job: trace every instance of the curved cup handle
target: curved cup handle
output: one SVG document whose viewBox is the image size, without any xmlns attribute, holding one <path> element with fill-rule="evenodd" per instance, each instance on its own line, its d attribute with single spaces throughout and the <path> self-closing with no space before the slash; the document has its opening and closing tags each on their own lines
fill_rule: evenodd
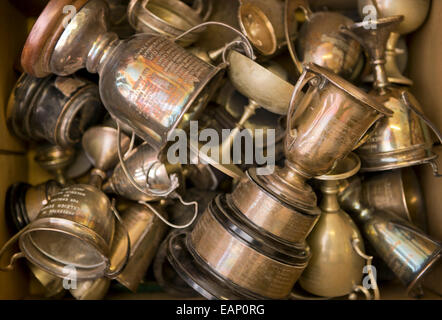
<svg viewBox="0 0 442 320">
<path fill-rule="evenodd" d="M 131 254 L 131 249 L 130 236 L 128 231 L 117 211 L 114 206 L 114 202 L 113 204 L 112 202 L 111 209 L 117 221 L 120 223 L 123 230 L 124 231 L 127 243 L 126 253 L 125 258 L 121 264 L 121 265 L 117 267 L 117 269 L 113 271 L 111 270 L 111 266 L 109 266 L 108 270 L 105 271 L 105 276 L 110 279 L 115 279 L 124 269 L 127 265 L 129 261 Z"/>
<path fill-rule="evenodd" d="M 139 201 L 139 203 L 145 206 L 151 210 L 161 221 L 170 227 L 174 228 L 175 229 L 184 229 L 188 227 L 194 222 L 198 215 L 198 203 L 197 201 L 185 202 L 179 194 L 175 192 L 173 195 L 176 198 L 185 206 L 189 206 L 193 205 L 195 208 L 193 217 L 191 218 L 189 222 L 183 225 L 177 225 L 170 222 L 161 215 L 153 206 L 148 203 L 144 201 Z"/>
<path fill-rule="evenodd" d="M 296 135 L 296 130 L 292 128 L 292 124 L 294 121 L 296 114 L 299 113 L 298 107 L 299 103 L 299 99 L 303 98 L 309 100 L 311 99 L 307 95 L 301 96 L 302 87 L 303 89 L 311 80 L 313 85 L 318 85 L 320 81 L 320 75 L 313 72 L 304 68 L 304 70 L 301 75 L 296 84 L 291 97 L 290 103 L 287 114 L 286 125 L 285 151 L 289 152 L 291 145 L 295 142 L 297 134 Z M 315 94 L 312 91 L 311 94 Z M 286 138 L 290 137 L 290 139 Z M 300 111 L 303 112 L 303 110 Z"/>
<path fill-rule="evenodd" d="M 374 293 L 374 297 L 375 301 L 380 299 L 380 294 L 376 279 L 373 274 L 372 268 L 372 261 L 373 257 L 369 256 L 362 252 L 358 245 L 360 241 L 358 238 L 355 238 L 351 239 L 352 246 L 356 253 L 361 257 L 366 260 L 366 264 L 368 271 L 368 275 L 370 279 Z M 360 288 L 364 288 L 361 286 L 355 286 L 355 291 L 361 290 L 364 294 L 368 297 L 365 291 Z M 371 296 L 370 294 L 370 298 L 371 300 Z"/>
<path fill-rule="evenodd" d="M 284 31 L 285 37 L 287 44 L 288 50 L 293 61 L 299 73 L 302 74 L 303 70 L 303 66 L 298 57 L 296 53 L 292 39 L 290 38 L 290 34 L 289 30 L 293 30 L 293 22 L 295 18 L 295 11 L 298 9 L 303 9 L 307 21 L 309 21 L 311 16 L 312 16 L 312 12 L 307 1 L 305 0 L 285 0 L 284 13 Z"/>
<path fill-rule="evenodd" d="M 250 59 L 255 60 L 256 58 L 254 54 L 253 48 L 250 42 L 244 34 L 238 30 L 227 24 L 221 22 L 215 21 L 208 21 L 197 25 L 187 30 L 178 36 L 173 39 L 173 41 L 176 41 L 188 34 L 196 30 L 204 27 L 208 25 L 215 25 L 223 27 L 228 29 L 238 34 L 240 40 L 235 40 L 239 38 L 237 38 L 231 42 L 225 45 L 222 51 L 223 63 L 220 67 L 226 66 L 227 64 L 226 53 L 228 49 L 238 44 L 240 44 L 243 46 L 245 53 Z"/>
<path fill-rule="evenodd" d="M 380 122 L 378 121 L 373 125 L 372 125 L 359 141 L 353 148 L 352 151 L 356 150 L 358 148 L 362 145 L 369 140 L 376 131 L 377 127 L 378 127 Z"/>
<path fill-rule="evenodd" d="M 28 228 L 28 226 L 26 226 L 26 227 L 22 229 L 6 242 L 0 250 L 0 259 L 6 251 L 7 249 L 11 247 Z M 0 271 L 6 272 L 7 271 L 11 271 L 14 269 L 14 265 L 15 261 L 21 258 L 25 257 L 23 252 L 19 252 L 14 254 L 13 254 L 8 265 L 4 267 L 0 267 Z"/>
<path fill-rule="evenodd" d="M 120 125 L 118 121 L 116 121 L 117 125 L 117 147 L 119 162 L 124 173 L 130 184 L 140 192 L 149 196 L 166 197 L 174 191 L 179 185 L 178 177 L 174 173 L 171 177 L 171 183 L 170 187 L 166 190 L 157 191 L 153 190 L 149 193 L 141 186 L 134 179 L 129 172 L 126 166 L 122 155 L 121 144 L 121 130 Z"/>
<path fill-rule="evenodd" d="M 440 142 L 442 145 L 442 135 L 438 128 L 421 112 L 419 110 L 410 100 L 411 95 L 406 91 L 401 92 L 401 98 L 407 108 L 408 108 L 415 113 L 418 117 L 422 119 L 425 123 L 433 132 L 435 134 L 437 138 Z M 439 173 L 437 164 L 436 159 L 432 159 L 427 162 L 432 166 L 434 176 L 437 177 L 442 177 L 442 173 Z"/>
</svg>

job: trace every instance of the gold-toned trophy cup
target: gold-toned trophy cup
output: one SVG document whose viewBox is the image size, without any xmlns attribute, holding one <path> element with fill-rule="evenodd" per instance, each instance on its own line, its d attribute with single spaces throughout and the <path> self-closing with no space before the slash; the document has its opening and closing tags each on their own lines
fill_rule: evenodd
<svg viewBox="0 0 442 320">
<path fill-rule="evenodd" d="M 424 119 L 413 110 L 415 109 L 422 114 L 421 108 L 406 88 L 395 86 L 389 83 L 385 69 L 385 49 L 389 34 L 395 29 L 403 19 L 402 15 L 370 21 L 377 28 L 371 29 L 367 27 L 367 23 L 363 22 L 354 24 L 350 29 L 361 41 L 370 57 L 370 61 L 373 66 L 375 79 L 374 88 L 370 93 L 373 98 L 394 112 L 392 117 L 381 119 L 370 138 L 357 150 L 362 162 L 361 171 L 380 171 L 427 163 L 433 163 L 437 156 L 432 151 L 432 139 Z M 404 93 L 413 101 L 414 109 L 410 111 L 409 102 L 403 98 Z"/>
<path fill-rule="evenodd" d="M 386 210 L 410 222 L 424 231 L 426 230 L 426 213 L 425 202 L 418 179 L 412 167 L 406 167 L 401 169 L 382 172 L 377 173 L 366 178 L 363 183 L 363 195 L 368 205 L 378 210 Z"/>
<path fill-rule="evenodd" d="M 363 198 L 362 187 L 361 181 L 359 177 L 353 177 L 347 180 L 345 180 L 340 183 L 339 201 L 342 208 L 348 212 L 360 228 L 364 238 L 368 240 L 375 251 L 407 289 L 408 295 L 415 295 L 417 289 L 426 275 L 430 272 L 431 268 L 440 260 L 441 254 L 441 244 L 427 236 L 420 230 L 413 226 L 408 222 L 387 211 L 373 209 L 367 205 Z"/>
<path fill-rule="evenodd" d="M 240 27 L 242 31 L 261 55 L 266 56 L 275 55 L 281 48 L 287 44 L 285 37 L 284 26 L 284 0 L 239 0 L 240 4 L 238 11 L 238 19 Z M 297 23 L 293 23 L 289 32 L 291 39 L 296 32 Z"/>
<path fill-rule="evenodd" d="M 390 33 L 386 49 L 386 61 L 385 68 L 389 83 L 411 86 L 414 82 L 403 75 L 397 60 L 398 55 L 403 53 L 397 53 L 398 41 L 400 36 L 403 36 L 413 32 L 423 24 L 430 8 L 430 0 L 421 0 L 417 1 L 413 0 L 394 1 L 386 0 L 358 0 L 358 6 L 360 17 L 365 18 L 363 10 L 365 6 L 373 6 L 376 11 L 377 18 L 381 18 L 393 16 L 402 15 L 404 19 L 395 30 Z M 363 80 L 373 82 L 373 76 L 370 76 Z"/>
<path fill-rule="evenodd" d="M 285 0 L 285 29 L 289 52 L 299 72 L 302 73 L 302 64 L 314 63 L 322 67 L 326 68 L 347 79 L 355 80 L 363 69 L 363 57 L 359 43 L 341 31 L 341 26 L 349 26 L 354 23 L 351 19 L 339 13 L 330 11 L 318 12 L 313 13 L 310 8 L 307 0 Z M 298 8 L 302 10 L 306 16 L 306 20 L 300 29 L 295 48 L 291 39 L 288 33 L 296 22 L 295 13 Z"/>
<path fill-rule="evenodd" d="M 299 284 L 305 290 L 320 297 L 339 297 L 352 293 L 361 282 L 363 274 L 364 258 L 359 255 L 359 251 L 364 252 L 363 239 L 358 229 L 348 214 L 341 209 L 337 199 L 339 180 L 345 179 L 356 174 L 360 167 L 360 160 L 354 153 L 350 153 L 347 157 L 340 161 L 332 171 L 325 175 L 317 177 L 323 197 L 320 204 L 321 216 L 307 239 L 308 244 L 312 252 L 312 256 L 307 267 L 299 279 Z M 354 246 L 358 246 L 359 250 L 355 249 Z"/>
</svg>

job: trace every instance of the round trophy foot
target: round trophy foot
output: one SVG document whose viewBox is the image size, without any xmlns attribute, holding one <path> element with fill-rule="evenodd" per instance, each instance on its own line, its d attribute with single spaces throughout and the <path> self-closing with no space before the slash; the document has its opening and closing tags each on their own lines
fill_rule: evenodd
<svg viewBox="0 0 442 320">
<path fill-rule="evenodd" d="M 182 231 L 180 232 L 173 232 L 168 239 L 167 248 L 167 257 L 169 262 L 172 266 L 187 284 L 204 297 L 211 300 L 221 299 L 222 300 L 232 300 L 255 299 L 260 297 L 255 297 L 239 292 L 240 289 L 236 289 L 228 285 L 225 280 L 214 274 L 204 265 L 200 258 L 192 254 L 188 247 L 189 232 Z"/>
<path fill-rule="evenodd" d="M 47 76 L 51 73 L 49 66 L 51 56 L 57 42 L 64 30 L 64 21 L 69 18 L 69 14 L 73 11 L 74 7 L 78 11 L 83 5 L 87 3 L 87 0 L 52 0 L 47 5 L 37 20 L 28 37 L 22 52 L 21 61 L 22 66 L 25 72 L 39 78 Z"/>
<path fill-rule="evenodd" d="M 5 210 L 6 220 L 9 226 L 14 229 L 20 230 L 26 226 L 30 222 L 26 210 L 25 198 L 27 190 L 32 186 L 26 183 L 21 182 L 13 184 L 9 187 L 6 194 L 5 205 Z"/>
</svg>

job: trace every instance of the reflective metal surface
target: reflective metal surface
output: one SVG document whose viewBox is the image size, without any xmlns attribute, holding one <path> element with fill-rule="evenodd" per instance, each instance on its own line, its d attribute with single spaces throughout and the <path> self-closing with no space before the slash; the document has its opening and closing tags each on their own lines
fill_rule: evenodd
<svg viewBox="0 0 442 320">
<path fill-rule="evenodd" d="M 370 94 L 380 103 L 394 112 L 392 117 L 381 119 L 372 136 L 357 151 L 361 158 L 363 171 L 378 171 L 398 168 L 425 163 L 437 156 L 431 151 L 432 141 L 427 127 L 416 113 L 411 112 L 401 97 L 403 91 L 409 94 L 405 88 L 395 87 L 389 83 L 385 69 L 385 49 L 389 35 L 403 19 L 402 15 L 393 17 L 383 18 L 373 21 L 377 29 L 370 30 L 366 29 L 364 23 L 356 24 L 350 28 L 362 40 L 374 67 L 375 76 L 374 89 Z"/>
<path fill-rule="evenodd" d="M 306 16 L 306 21 L 302 26 L 297 37 L 296 50 L 290 40 L 289 45 L 289 49 L 292 57 L 298 69 L 299 73 L 303 72 L 302 64 L 314 63 L 330 70 L 340 75 L 345 78 L 354 80 L 358 76 L 362 69 L 362 58 L 360 44 L 349 36 L 341 32 L 341 27 L 353 25 L 353 21 L 347 17 L 337 12 L 319 12 L 313 13 L 310 8 L 307 0 L 286 0 L 286 32 L 291 26 L 296 21 L 294 17 L 296 9 L 302 9 Z M 286 34 L 286 41 L 288 38 L 287 33 Z"/>
<path fill-rule="evenodd" d="M 289 83 L 280 77 L 244 55 L 236 51 L 230 51 L 228 58 L 229 65 L 228 72 L 229 78 L 234 87 L 241 93 L 250 99 L 254 100 L 257 104 L 274 113 L 281 114 L 286 114 L 294 87 Z M 262 88 L 257 91 L 256 88 Z"/>
<path fill-rule="evenodd" d="M 148 268 L 161 242 L 165 235 L 168 228 L 150 209 L 143 205 L 135 203 L 131 203 L 121 211 L 121 217 L 130 237 L 131 243 L 131 253 L 128 263 L 122 272 L 117 276 L 116 280 L 135 293 Z M 125 233 L 117 227 L 112 246 L 111 261 L 113 265 L 119 265 L 124 262 L 126 251 L 126 242 Z M 167 213 L 158 206 L 154 208 L 167 218 Z"/>
<path fill-rule="evenodd" d="M 422 230 L 426 231 L 426 210 L 423 195 L 416 175 L 413 168 L 401 168 L 403 169 L 383 172 L 367 177 L 363 183 L 363 196 L 368 205 L 378 210 L 386 210 L 414 224 Z"/>
<path fill-rule="evenodd" d="M 441 252 L 441 245 L 427 236 L 421 231 L 411 226 L 405 220 L 396 218 L 394 215 L 386 211 L 372 209 L 363 202 L 361 183 L 359 177 L 353 177 L 347 182 L 341 184 L 339 196 L 339 200 L 343 209 L 351 213 L 351 215 L 360 226 L 364 236 L 370 243 L 377 253 L 386 263 L 396 276 L 407 288 L 407 292 L 413 296 L 413 290 L 417 287 L 431 267 L 439 260 Z"/>
<path fill-rule="evenodd" d="M 364 252 L 363 238 L 358 229 L 347 213 L 340 209 L 337 197 L 338 189 L 338 180 L 347 178 L 355 174 L 360 169 L 360 160 L 351 152 L 348 157 L 339 162 L 336 168 L 327 174 L 316 178 L 320 180 L 320 188 L 323 195 L 320 205 L 321 215 L 313 230 L 308 236 L 307 241 L 312 252 L 312 256 L 306 269 L 301 276 L 298 282 L 303 289 L 315 295 L 326 297 L 337 297 L 349 294 L 361 283 L 365 263 L 363 258 L 352 248 L 356 239 L 360 250 Z"/>
<path fill-rule="evenodd" d="M 36 220 L 30 223 L 24 232 L 20 237 L 19 242 L 22 251 L 31 262 L 49 273 L 62 278 L 66 276 L 64 269 L 66 265 L 76 267 L 78 280 L 94 279 L 109 273 L 108 255 L 114 231 L 114 218 L 111 212 L 109 199 L 100 191 L 91 185 L 73 185 L 64 188 L 50 199 L 47 204 L 40 212 Z"/>
<path fill-rule="evenodd" d="M 240 5 L 238 11 L 238 19 L 242 31 L 249 39 L 260 54 L 267 56 L 275 54 L 282 47 L 286 45 L 284 30 L 284 2 L 280 0 L 240 0 Z M 289 32 L 292 38 L 295 34 L 297 25 L 293 24 Z"/>
<path fill-rule="evenodd" d="M 111 176 L 103 186 L 103 191 L 117 194 L 131 200 L 142 201 L 150 201 L 157 200 L 165 195 L 170 191 L 176 187 L 176 183 L 183 187 L 183 183 L 179 183 L 182 178 L 181 164 L 173 165 L 168 164 L 162 156 L 148 144 L 144 143 L 131 151 L 124 161 L 129 173 L 134 179 L 137 184 L 142 187 L 144 192 L 140 192 L 130 181 L 124 172 L 121 163 L 116 166 Z"/>
<path fill-rule="evenodd" d="M 386 17 L 398 15 L 404 15 L 404 20 L 396 31 L 401 34 L 407 34 L 413 32 L 422 25 L 429 11 L 431 0 L 403 0 L 399 2 L 398 1 L 384 0 L 358 0 L 358 8 L 361 15 L 362 13 L 362 9 L 368 5 L 373 5 L 376 9 L 378 17 Z"/>
<path fill-rule="evenodd" d="M 61 35 L 52 34 L 55 45 L 50 56 L 50 62 L 42 66 L 44 71 L 62 75 L 70 74 L 82 68 L 100 75 L 100 94 L 104 105 L 111 115 L 132 128 L 142 138 L 159 151 L 167 144 L 167 136 L 179 125 L 185 126 L 188 121 L 197 117 L 207 103 L 217 86 L 219 80 L 222 76 L 223 67 L 215 67 L 197 58 L 175 43 L 163 37 L 150 34 L 140 34 L 127 40 L 120 41 L 115 33 L 107 32 L 108 6 L 101 0 L 88 1 L 68 24 Z M 28 73 L 35 74 L 33 61 L 25 53 L 22 58 L 25 69 Z M 32 49 L 37 45 L 29 41 L 25 46 Z M 43 13 L 39 19 L 48 20 L 47 16 Z"/>
</svg>

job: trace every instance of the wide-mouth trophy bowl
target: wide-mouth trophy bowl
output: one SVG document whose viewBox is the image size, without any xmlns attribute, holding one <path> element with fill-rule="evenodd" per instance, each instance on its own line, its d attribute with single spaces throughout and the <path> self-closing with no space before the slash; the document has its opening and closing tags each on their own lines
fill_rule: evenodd
<svg viewBox="0 0 442 320">
<path fill-rule="evenodd" d="M 230 51 L 228 55 L 229 68 L 228 71 L 229 78 L 232 84 L 240 93 L 256 102 L 257 104 L 274 113 L 282 115 L 287 113 L 287 110 L 290 103 L 290 99 L 294 88 L 291 84 L 246 56 L 236 51 Z M 256 88 L 262 88 L 257 91 Z"/>
<path fill-rule="evenodd" d="M 239 0 L 240 4 L 238 11 L 238 19 L 241 30 L 246 35 L 253 45 L 261 55 L 268 56 L 274 55 L 282 47 L 286 44 L 283 20 L 284 22 L 284 2 L 281 0 Z M 292 24 L 289 34 L 292 38 L 296 30 L 296 24 Z"/>
</svg>

